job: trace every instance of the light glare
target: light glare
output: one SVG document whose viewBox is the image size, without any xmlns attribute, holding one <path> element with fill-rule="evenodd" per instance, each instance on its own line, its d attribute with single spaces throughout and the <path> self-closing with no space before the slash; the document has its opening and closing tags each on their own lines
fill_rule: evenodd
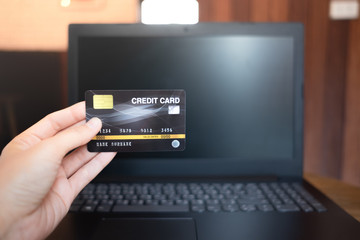
<svg viewBox="0 0 360 240">
<path fill-rule="evenodd" d="M 61 0 L 60 5 L 63 7 L 69 7 L 71 3 L 71 0 Z"/>
<path fill-rule="evenodd" d="M 145 24 L 194 24 L 198 23 L 199 19 L 199 3 L 195 0 L 144 0 L 141 5 L 141 22 Z"/>
</svg>

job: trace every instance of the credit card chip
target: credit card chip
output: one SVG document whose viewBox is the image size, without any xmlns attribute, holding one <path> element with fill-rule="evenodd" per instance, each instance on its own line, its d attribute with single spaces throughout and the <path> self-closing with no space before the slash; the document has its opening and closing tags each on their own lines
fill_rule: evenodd
<svg viewBox="0 0 360 240">
<path fill-rule="evenodd" d="M 93 108 L 96 109 L 113 109 L 113 95 L 93 95 Z"/>
</svg>

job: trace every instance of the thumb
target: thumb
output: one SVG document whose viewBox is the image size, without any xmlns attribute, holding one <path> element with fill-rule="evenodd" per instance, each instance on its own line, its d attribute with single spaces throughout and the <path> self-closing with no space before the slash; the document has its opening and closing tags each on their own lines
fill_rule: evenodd
<svg viewBox="0 0 360 240">
<path fill-rule="evenodd" d="M 89 142 L 100 130 L 102 126 L 102 121 L 98 118 L 93 118 L 86 123 L 86 124 L 64 130 L 51 138 L 49 140 L 52 145 L 57 147 L 57 151 L 61 151 L 64 155 L 70 151 Z"/>
</svg>

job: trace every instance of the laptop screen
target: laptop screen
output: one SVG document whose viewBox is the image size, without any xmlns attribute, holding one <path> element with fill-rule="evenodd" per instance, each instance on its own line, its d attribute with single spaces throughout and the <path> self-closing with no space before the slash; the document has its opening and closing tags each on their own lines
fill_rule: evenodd
<svg viewBox="0 0 360 240">
<path fill-rule="evenodd" d="M 253 163 L 294 161 L 296 146 L 295 96 L 296 92 L 295 37 L 290 34 L 273 35 L 269 34 L 262 35 L 258 33 L 236 34 L 231 32 L 220 34 L 181 34 L 175 36 L 171 34 L 137 34 L 120 34 L 80 35 L 77 39 L 77 92 L 78 100 L 83 100 L 85 91 L 93 89 L 118 89 L 122 90 L 135 89 L 183 89 L 186 93 L 186 150 L 179 152 L 128 153 L 118 153 L 116 161 L 123 161 L 135 159 L 145 159 L 149 162 L 161 159 L 165 161 L 201 161 L 224 162 Z"/>
</svg>

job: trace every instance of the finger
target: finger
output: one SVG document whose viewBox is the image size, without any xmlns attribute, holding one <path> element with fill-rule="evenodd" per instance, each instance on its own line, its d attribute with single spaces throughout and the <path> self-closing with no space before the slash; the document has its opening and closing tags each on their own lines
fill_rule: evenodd
<svg viewBox="0 0 360 240">
<path fill-rule="evenodd" d="M 77 123 L 85 119 L 85 102 L 80 102 L 62 110 L 49 114 L 31 127 L 19 135 L 29 135 L 34 137 L 38 139 L 38 140 L 42 140 L 53 136 L 60 131 Z"/>
<path fill-rule="evenodd" d="M 114 157 L 117 154 L 113 152 L 101 152 L 95 157 L 90 161 L 82 167 L 69 178 L 69 183 L 70 183 L 72 190 L 73 188 L 74 197 L 93 179 L 107 166 Z"/>
<path fill-rule="evenodd" d="M 6 147 L 6 154 L 10 154 L 18 152 L 19 150 L 23 150 L 21 151 L 28 149 L 41 141 L 39 138 L 32 135 L 26 134 L 22 134 L 18 136 L 7 146 Z M 78 126 L 84 125 L 86 121 L 84 120 L 81 121 L 76 123 L 69 127 L 68 129 L 70 129 L 74 128 Z M 9 147 L 10 145 L 10 149 Z"/>
<path fill-rule="evenodd" d="M 84 145 L 77 149 L 76 150 L 65 157 L 62 163 L 65 172 L 66 178 L 68 178 L 74 174 L 78 169 L 88 162 L 98 154 L 97 152 L 89 152 L 86 145 Z"/>
<path fill-rule="evenodd" d="M 86 120 L 81 120 L 83 121 L 78 122 L 67 128 L 62 130 L 59 132 L 57 133 L 61 133 L 61 132 L 66 130 L 75 128 L 79 126 L 81 126 L 85 124 L 86 124 Z"/>
<path fill-rule="evenodd" d="M 78 126 L 84 125 L 86 122 L 85 118 L 84 120 L 82 120 L 78 122 L 77 122 L 74 124 L 65 129 L 61 130 L 60 132 L 65 130 L 68 129 L 74 128 Z"/>
<path fill-rule="evenodd" d="M 65 130 L 57 134 L 50 139 L 46 140 L 50 146 L 55 147 L 58 152 L 64 156 L 66 154 L 70 151 L 89 142 L 100 130 L 102 125 L 101 120 L 95 117 L 88 121 L 86 124 Z"/>
</svg>

